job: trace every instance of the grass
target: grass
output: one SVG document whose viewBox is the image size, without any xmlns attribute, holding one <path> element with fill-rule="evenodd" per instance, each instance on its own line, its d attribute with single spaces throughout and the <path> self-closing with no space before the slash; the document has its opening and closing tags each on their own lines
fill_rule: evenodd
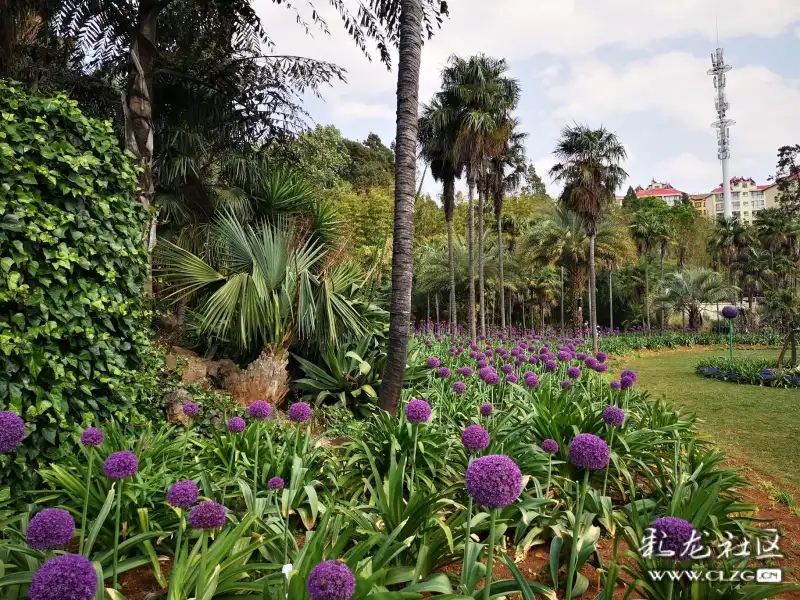
<svg viewBox="0 0 800 600">
<path fill-rule="evenodd" d="M 742 459 L 748 467 L 770 476 L 780 483 L 800 487 L 800 468 L 797 457 L 800 440 L 800 392 L 796 389 L 776 389 L 717 381 L 696 375 L 693 368 L 700 359 L 727 355 L 727 348 L 720 347 L 715 349 L 681 350 L 639 356 L 625 362 L 625 367 L 639 372 L 638 383 L 656 397 L 664 396 L 676 405 L 694 413 L 701 419 L 700 429 L 731 456 Z M 777 359 L 779 349 L 736 349 L 736 356 Z"/>
</svg>

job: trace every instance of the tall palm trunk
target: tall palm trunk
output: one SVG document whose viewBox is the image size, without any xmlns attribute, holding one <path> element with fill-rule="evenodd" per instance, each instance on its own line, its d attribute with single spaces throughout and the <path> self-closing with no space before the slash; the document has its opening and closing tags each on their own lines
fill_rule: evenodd
<svg viewBox="0 0 800 600">
<path fill-rule="evenodd" d="M 666 252 L 666 248 L 662 245 L 660 255 L 660 281 L 663 282 L 664 278 L 664 265 Z M 662 330 L 665 325 L 665 315 L 663 307 L 660 312 L 660 323 Z"/>
<path fill-rule="evenodd" d="M 522 325 L 523 333 L 526 329 L 525 312 L 525 306 L 524 301 L 525 295 L 523 291 L 520 295 L 521 306 L 522 318 Z"/>
<path fill-rule="evenodd" d="M 407 360 L 411 304 L 413 254 L 414 207 L 416 176 L 416 152 L 418 128 L 418 99 L 422 41 L 422 23 L 423 11 L 421 0 L 401 0 L 399 23 L 399 46 L 397 100 L 397 120 L 395 163 L 395 203 L 392 266 L 392 283 L 386 365 L 383 373 L 379 402 L 380 407 L 391 413 L 395 413 L 400 401 Z"/>
<path fill-rule="evenodd" d="M 590 310 L 590 326 L 592 330 L 592 338 L 593 352 L 595 355 L 598 351 L 597 316 L 596 297 L 596 282 L 595 259 L 596 226 L 589 236 L 589 288 Z"/>
<path fill-rule="evenodd" d="M 443 190 L 446 198 L 445 204 L 448 208 L 446 214 L 448 241 L 448 253 L 450 284 L 450 314 L 451 332 L 455 332 L 457 324 L 456 295 L 455 286 L 455 268 L 454 259 L 453 236 L 454 198 L 454 179 L 447 177 L 443 183 Z"/>
<path fill-rule="evenodd" d="M 479 296 L 480 336 L 486 336 L 485 317 L 485 279 L 484 270 L 485 266 L 484 247 L 484 209 L 486 196 L 484 182 L 479 179 L 478 184 L 478 260 L 479 282 Z"/>
<path fill-rule="evenodd" d="M 436 325 L 436 329 L 437 333 L 439 332 L 440 316 L 439 298 L 439 294 L 437 291 L 435 294 L 435 303 Z"/>
<path fill-rule="evenodd" d="M 608 278 L 609 294 L 609 328 L 612 332 L 614 328 L 613 311 L 613 280 L 612 282 L 613 265 L 610 265 L 609 268 Z"/>
<path fill-rule="evenodd" d="M 563 264 L 560 269 L 560 325 L 562 332 L 565 328 L 564 309 L 564 269 Z"/>
<path fill-rule="evenodd" d="M 474 178 L 471 173 L 468 176 L 468 217 L 467 221 L 468 253 L 469 288 L 468 311 L 470 339 L 474 342 L 477 338 L 476 331 L 475 296 L 475 273 L 474 250 L 474 199 L 475 183 Z"/>
<path fill-rule="evenodd" d="M 649 294 L 649 263 L 648 256 L 646 253 L 644 257 L 645 261 L 645 322 L 649 330 L 650 324 L 650 317 Z"/>
<path fill-rule="evenodd" d="M 504 247 L 503 242 L 501 210 L 496 210 L 496 223 L 498 238 L 498 261 L 499 283 L 500 304 L 501 308 L 500 314 L 501 322 L 501 330 L 505 330 L 506 325 L 505 320 L 504 302 L 505 298 L 504 293 L 504 272 L 503 261 Z M 503 202 L 498 197 L 495 202 Z"/>
<path fill-rule="evenodd" d="M 579 267 L 571 270 L 569 275 L 572 289 L 571 294 L 571 302 L 573 326 L 573 330 L 577 332 L 582 329 L 582 321 L 579 307 L 581 298 L 582 287 L 581 282 L 581 270 Z"/>
</svg>

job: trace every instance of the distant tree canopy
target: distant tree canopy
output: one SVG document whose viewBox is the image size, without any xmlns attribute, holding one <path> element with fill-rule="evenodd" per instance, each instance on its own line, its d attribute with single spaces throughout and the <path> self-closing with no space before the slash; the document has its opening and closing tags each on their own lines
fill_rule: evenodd
<svg viewBox="0 0 800 600">
<path fill-rule="evenodd" d="M 350 158 L 349 163 L 342 173 L 343 179 L 351 184 L 354 189 L 367 192 L 374 187 L 388 187 L 392 185 L 394 180 L 394 153 L 393 149 L 384 145 L 377 134 L 370 133 L 364 142 L 357 142 L 346 139 L 345 146 Z"/>
<path fill-rule="evenodd" d="M 782 208 L 794 216 L 800 216 L 800 171 L 800 143 L 793 146 L 784 146 L 779 148 L 775 179 L 779 192 L 779 202 Z"/>
<path fill-rule="evenodd" d="M 538 174 L 533 163 L 530 163 L 527 167 L 523 177 L 524 182 L 520 190 L 522 194 L 530 196 L 543 196 L 547 195 L 546 187 L 541 178 Z"/>
</svg>

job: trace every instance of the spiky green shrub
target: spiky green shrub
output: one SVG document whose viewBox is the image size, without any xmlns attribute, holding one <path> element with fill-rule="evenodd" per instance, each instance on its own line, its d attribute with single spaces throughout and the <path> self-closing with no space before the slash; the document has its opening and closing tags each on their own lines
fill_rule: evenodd
<svg viewBox="0 0 800 600">
<path fill-rule="evenodd" d="M 0 242 L 0 392 L 0 407 L 23 415 L 28 425 L 28 437 L 13 458 L 1 458 L 0 480 L 13 487 L 32 487 L 36 466 L 43 466 L 72 453 L 78 425 L 105 420 L 112 414 L 124 420 L 142 394 L 137 381 L 150 356 L 144 285 L 149 271 L 143 237 L 149 216 L 135 198 L 137 177 L 132 158 L 121 150 L 110 123 L 86 118 L 67 96 L 44 97 L 28 94 L 17 85 L 0 81 Z"/>
</svg>

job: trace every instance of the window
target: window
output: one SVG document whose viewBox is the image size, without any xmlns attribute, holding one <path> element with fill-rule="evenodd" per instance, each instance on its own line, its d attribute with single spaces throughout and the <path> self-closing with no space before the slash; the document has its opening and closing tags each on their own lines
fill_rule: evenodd
<svg viewBox="0 0 800 600">
<path fill-rule="evenodd" d="M 742 191 L 742 196 L 747 196 L 748 194 L 748 192 L 744 191 L 743 193 Z"/>
<path fill-rule="evenodd" d="M 744 214 L 745 216 L 749 216 L 749 212 L 747 211 L 745 211 Z"/>
<path fill-rule="evenodd" d="M 740 207 L 740 202 L 738 201 L 736 201 L 732 203 L 732 207 L 734 210 L 738 210 Z"/>
</svg>

